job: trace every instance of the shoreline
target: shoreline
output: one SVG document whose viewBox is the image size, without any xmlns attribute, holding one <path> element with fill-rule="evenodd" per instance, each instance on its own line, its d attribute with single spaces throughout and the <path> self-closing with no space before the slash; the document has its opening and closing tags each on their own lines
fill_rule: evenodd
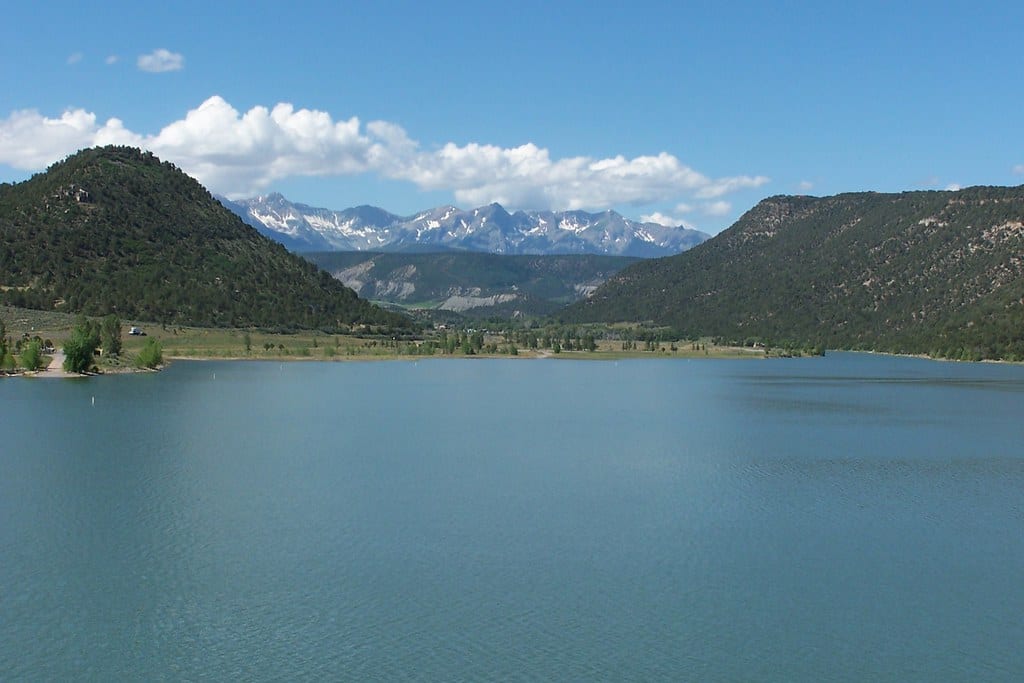
<svg viewBox="0 0 1024 683">
<path fill-rule="evenodd" d="M 66 357 L 63 349 L 56 349 L 53 354 L 50 362 L 45 370 L 36 371 L 43 374 L 36 375 L 45 378 L 50 378 L 59 379 L 85 377 L 83 374 L 66 372 L 63 367 Z"/>
<path fill-rule="evenodd" d="M 599 351 L 595 352 L 565 351 L 556 354 L 549 350 L 532 351 L 515 355 L 503 354 L 478 354 L 470 355 L 454 354 L 414 355 L 390 354 L 319 357 L 293 355 L 272 357 L 231 355 L 227 356 L 174 354 L 166 356 L 163 364 L 156 368 L 140 368 L 132 366 L 100 367 L 98 372 L 72 373 L 63 370 L 63 352 L 57 351 L 46 368 L 33 371 L 26 370 L 1 375 L 5 377 L 25 377 L 47 379 L 83 379 L 108 375 L 129 375 L 160 372 L 175 362 L 255 362 L 294 363 L 312 362 L 321 363 L 378 362 L 417 362 L 421 360 L 537 360 L 557 360 L 602 362 L 626 360 L 676 360 L 680 361 L 723 360 L 741 361 L 758 360 L 792 360 L 798 358 L 824 358 L 824 356 L 809 356 L 779 357 L 766 355 L 760 350 L 753 350 L 742 347 L 723 347 L 719 350 L 703 354 L 696 353 L 676 354 L 661 352 L 639 352 Z M 998 360 L 965 361 L 932 357 L 921 354 L 903 354 L 879 351 L 829 349 L 826 353 L 851 353 L 951 363 L 970 363 L 1021 366 L 1022 362 Z"/>
<path fill-rule="evenodd" d="M 548 360 L 597 361 L 641 360 L 734 360 L 738 361 L 761 360 L 794 360 L 802 358 L 824 358 L 824 355 L 780 356 L 766 355 L 763 350 L 754 350 L 743 347 L 723 347 L 707 354 L 687 353 L 597 351 L 593 352 L 577 351 L 563 351 L 557 354 L 547 349 L 520 353 L 516 355 L 502 354 L 476 354 L 472 355 L 454 354 L 414 355 L 390 354 L 321 357 L 307 356 L 249 356 L 183 355 L 167 355 L 164 367 L 172 361 L 185 361 L 208 362 L 212 361 L 311 362 L 335 363 L 340 362 L 410 361 L 429 360 L 491 360 L 495 359 L 518 360 Z M 925 354 L 905 354 L 882 351 L 835 349 L 828 349 L 825 354 L 844 353 L 874 355 L 905 359 L 915 359 L 947 363 L 989 364 L 1019 366 L 1024 362 L 993 359 L 975 361 L 933 357 Z M 149 370 L 127 370 L 128 373 Z"/>
</svg>

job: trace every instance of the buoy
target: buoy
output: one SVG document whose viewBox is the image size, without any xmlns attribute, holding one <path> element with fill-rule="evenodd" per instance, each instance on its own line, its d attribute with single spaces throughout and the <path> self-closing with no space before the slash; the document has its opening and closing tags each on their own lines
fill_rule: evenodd
<svg viewBox="0 0 1024 683">
<path fill-rule="evenodd" d="M 91 400 L 91 403 L 94 407 L 95 403 L 95 396 L 93 396 Z"/>
</svg>

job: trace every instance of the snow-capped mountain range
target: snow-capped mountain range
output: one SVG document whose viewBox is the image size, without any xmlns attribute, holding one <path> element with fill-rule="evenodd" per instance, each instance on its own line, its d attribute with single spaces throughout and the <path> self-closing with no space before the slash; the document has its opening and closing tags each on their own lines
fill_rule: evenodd
<svg viewBox="0 0 1024 683">
<path fill-rule="evenodd" d="M 632 221 L 611 210 L 600 213 L 535 211 L 508 213 L 499 203 L 466 211 L 450 206 L 439 207 L 408 217 L 397 216 L 377 207 L 363 206 L 337 211 L 292 202 L 276 193 L 235 202 L 219 197 L 222 203 L 259 231 L 295 251 L 369 251 L 392 252 L 457 250 L 501 254 L 603 254 L 646 257 L 657 257 L 680 253 L 708 239 L 709 235 L 692 229 Z"/>
</svg>

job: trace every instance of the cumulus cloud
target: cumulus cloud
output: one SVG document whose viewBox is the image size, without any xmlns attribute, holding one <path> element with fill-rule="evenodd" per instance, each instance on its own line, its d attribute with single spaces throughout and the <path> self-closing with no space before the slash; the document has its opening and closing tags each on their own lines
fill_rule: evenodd
<svg viewBox="0 0 1024 683">
<path fill-rule="evenodd" d="M 290 104 L 278 104 L 273 109 L 257 106 L 242 114 L 220 97 L 215 96 L 145 141 L 144 146 L 160 156 L 172 160 L 212 189 L 233 196 L 253 194 L 266 188 L 274 181 L 293 176 L 336 175 L 351 175 L 375 170 L 370 162 L 375 142 L 361 131 L 358 118 L 334 122 L 327 113 L 304 109 L 297 110 Z"/>
<path fill-rule="evenodd" d="M 104 60 L 106 65 L 112 65 L 117 63 L 120 59 L 118 55 L 109 55 Z"/>
<path fill-rule="evenodd" d="M 0 162 L 22 169 L 38 169 L 83 147 L 105 144 L 128 144 L 145 148 L 183 168 L 212 190 L 233 197 L 257 194 L 284 177 L 371 174 L 408 181 L 425 190 L 452 191 L 457 202 L 475 206 L 497 201 L 510 208 L 583 209 L 597 210 L 623 204 L 643 205 L 658 202 L 676 202 L 675 215 L 694 210 L 689 200 L 710 200 L 738 190 L 758 187 L 769 181 L 765 176 L 741 175 L 714 179 L 694 170 L 669 153 L 638 156 L 552 158 L 548 150 L 531 143 L 509 148 L 477 143 L 459 144 L 451 142 L 436 149 L 425 149 L 400 126 L 383 120 L 364 124 L 356 117 L 336 121 L 330 114 L 281 102 L 273 107 L 256 106 L 243 113 L 216 95 L 154 134 L 144 135 L 127 130 L 118 118 L 99 123 L 95 115 L 80 109 L 66 111 L 59 119 L 47 118 L 34 111 L 18 111 L 0 122 Z M 700 202 L 702 213 L 720 216 L 732 210 L 728 202 L 721 200 Z M 666 214 L 651 214 L 659 219 L 678 226 L 684 222 Z"/>
<path fill-rule="evenodd" d="M 944 189 L 948 191 L 958 191 L 962 188 L 960 184 L 956 183 L 948 183 Z"/>
<path fill-rule="evenodd" d="M 142 139 L 124 128 L 120 120 L 112 118 L 102 125 L 98 125 L 94 114 L 81 109 L 65 111 L 58 119 L 47 118 L 32 110 L 15 111 L 6 119 L 0 121 L 0 162 L 22 170 L 38 170 L 76 150 L 85 147 L 108 144 L 140 144 Z"/>
<path fill-rule="evenodd" d="M 806 180 L 801 180 L 797 185 L 797 189 L 802 192 L 810 191 L 814 187 L 814 183 L 810 181 Z"/>
<path fill-rule="evenodd" d="M 1019 175 L 1024 175 L 1024 164 L 1019 164 L 1013 167 L 1013 173 Z"/>
<path fill-rule="evenodd" d="M 84 57 L 83 53 L 79 52 L 76 52 L 71 54 L 67 57 L 66 62 L 69 65 L 73 65 L 77 64 L 82 61 Z"/>
<path fill-rule="evenodd" d="M 473 143 L 462 146 L 449 143 L 436 152 L 418 153 L 394 173 L 394 177 L 409 180 L 426 189 L 452 189 L 458 202 L 477 205 L 495 201 L 513 207 L 550 207 L 564 209 L 605 208 L 617 204 L 642 204 L 671 199 L 685 193 L 703 197 L 717 196 L 735 190 L 764 184 L 769 179 L 762 177 L 709 178 L 681 163 L 679 159 L 667 153 L 628 159 L 622 156 L 600 159 L 589 157 L 551 158 L 548 150 L 529 143 L 512 149 Z"/>
<path fill-rule="evenodd" d="M 148 54 L 140 55 L 137 60 L 137 65 L 140 70 L 153 73 L 160 73 L 180 70 L 184 68 L 184 59 L 183 55 L 179 53 L 175 53 L 163 48 L 159 48 Z"/>
</svg>

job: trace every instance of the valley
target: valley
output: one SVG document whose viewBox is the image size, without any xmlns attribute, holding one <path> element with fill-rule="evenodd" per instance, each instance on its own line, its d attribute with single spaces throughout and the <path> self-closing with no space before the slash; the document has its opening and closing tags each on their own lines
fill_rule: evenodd
<svg viewBox="0 0 1024 683">
<path fill-rule="evenodd" d="M 311 252 L 301 254 L 363 297 L 378 303 L 415 311 L 432 312 L 441 320 L 452 314 L 468 317 L 536 318 L 551 314 L 568 304 L 587 296 L 610 277 L 624 268 L 637 262 L 639 258 L 601 255 L 505 255 L 478 253 L 452 252 L 422 254 L 352 252 Z"/>
<path fill-rule="evenodd" d="M 829 197 L 777 196 L 762 200 L 728 229 L 681 252 L 656 258 L 587 252 L 596 241 L 618 243 L 610 226 L 631 230 L 620 253 L 635 252 L 654 228 L 631 223 L 612 213 L 508 214 L 498 204 L 468 213 L 449 207 L 405 220 L 368 207 L 326 216 L 301 205 L 288 204 L 291 217 L 339 234 L 361 230 L 382 245 L 380 222 L 391 226 L 390 251 L 292 251 L 246 224 L 179 169 L 135 148 L 107 147 L 81 151 L 22 184 L 0 186 L 0 303 L 21 308 L 98 317 L 110 315 L 166 330 L 209 329 L 250 336 L 246 355 L 291 349 L 300 357 L 342 351 L 348 355 L 423 353 L 553 351 L 556 338 L 562 350 L 636 351 L 634 344 L 662 346 L 760 349 L 770 354 L 822 353 L 826 349 L 868 350 L 966 360 L 1024 360 L 1024 187 L 987 187 L 893 194 L 851 193 Z M 556 233 L 539 232 L 531 248 L 516 225 L 536 220 L 559 225 Z M 410 224 L 420 224 L 419 234 L 456 234 L 462 242 L 409 238 Z M 166 341 L 188 357 L 220 350 L 173 340 Z M 257 335 L 310 334 L 308 339 L 290 344 Z M 326 344 L 312 343 L 320 336 L 378 341 Z M 667 229 L 676 239 L 689 234 L 681 228 Z M 480 338 L 474 331 L 491 329 L 492 338 Z M 545 254 L 508 253 L 536 248 Z"/>
</svg>

